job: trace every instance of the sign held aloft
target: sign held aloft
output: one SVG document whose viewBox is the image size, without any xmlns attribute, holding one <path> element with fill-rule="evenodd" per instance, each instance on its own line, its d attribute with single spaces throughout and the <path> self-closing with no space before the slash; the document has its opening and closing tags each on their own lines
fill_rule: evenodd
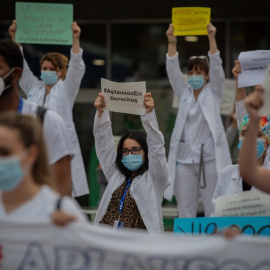
<svg viewBox="0 0 270 270">
<path fill-rule="evenodd" d="M 104 96 L 106 105 L 106 109 L 113 112 L 128 113 L 128 114 L 143 115 L 147 112 L 144 106 L 144 96 L 146 92 L 146 82 L 127 82 L 119 83 L 107 80 L 108 79 L 101 78 L 101 85 L 102 93 Z"/>
<path fill-rule="evenodd" d="M 17 28 L 16 32 L 15 41 L 19 43 L 44 44 L 53 44 L 72 45 L 72 32 L 71 25 L 73 21 L 73 4 L 55 4 L 43 3 L 21 2 L 16 2 L 16 16 Z"/>
<path fill-rule="evenodd" d="M 242 72 L 239 74 L 238 79 L 238 88 L 250 86 L 261 85 L 263 82 L 263 78 L 268 65 L 270 62 L 270 50 L 256 50 L 254 51 L 240 52 L 238 59 L 240 62 L 240 64 Z"/>
<path fill-rule="evenodd" d="M 210 22 L 210 16 L 211 10 L 210 8 L 202 7 L 176 7 L 172 9 L 172 23 L 174 26 L 174 35 L 176 36 L 199 35 L 207 35 L 207 26 Z"/>
</svg>

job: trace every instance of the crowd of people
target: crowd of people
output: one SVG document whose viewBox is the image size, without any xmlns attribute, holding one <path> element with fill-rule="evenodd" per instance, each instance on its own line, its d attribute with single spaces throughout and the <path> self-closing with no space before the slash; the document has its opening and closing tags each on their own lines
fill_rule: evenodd
<svg viewBox="0 0 270 270">
<path fill-rule="evenodd" d="M 179 217 L 196 217 L 199 195 L 202 199 L 205 217 L 213 216 L 216 199 L 222 196 L 242 192 L 257 188 L 269 193 L 270 185 L 268 180 L 270 176 L 268 151 L 270 139 L 270 115 L 259 116 L 259 109 L 263 103 L 263 90 L 261 86 L 256 87 L 253 93 L 247 96 L 244 88 L 238 88 L 238 76 L 241 72 L 241 64 L 237 59 L 233 72 L 237 84 L 235 110 L 240 153 L 239 164 L 232 161 L 227 139 L 220 114 L 220 105 L 224 88 L 225 76 L 219 51 L 216 42 L 216 27 L 210 23 L 207 27 L 209 51 L 207 56 L 190 56 L 188 64 L 188 81 L 184 79 L 180 66 L 174 27 L 171 23 L 166 33 L 168 41 L 168 52 L 166 56 L 166 68 L 171 87 L 180 100 L 179 109 L 171 139 L 167 162 L 164 137 L 159 129 L 152 93 L 145 93 L 144 98 L 145 115 L 140 116 L 145 132 L 130 129 L 122 135 L 115 150 L 110 117 L 103 94 L 99 93 L 94 104 L 96 111 L 93 131 L 98 159 L 108 183 L 99 204 L 93 225 L 111 226 L 115 230 L 125 228 L 144 230 L 150 233 L 160 233 L 164 232 L 162 210 L 163 197 L 169 200 L 175 195 Z M 85 70 L 83 51 L 80 47 L 80 28 L 74 21 L 71 25 L 73 40 L 69 61 L 63 54 L 52 52 L 44 54 L 40 61 L 41 74 L 40 79 L 33 75 L 23 55 L 23 48 L 15 40 L 17 25 L 14 20 L 9 29 L 11 40 L 0 40 L 0 218 L 10 219 L 49 220 L 60 226 L 72 221 L 87 222 L 87 218 L 82 212 L 78 203 L 73 199 L 89 193 L 88 185 L 79 144 L 72 116 L 72 110 Z M 19 96 L 19 87 L 26 94 L 27 100 Z"/>
</svg>

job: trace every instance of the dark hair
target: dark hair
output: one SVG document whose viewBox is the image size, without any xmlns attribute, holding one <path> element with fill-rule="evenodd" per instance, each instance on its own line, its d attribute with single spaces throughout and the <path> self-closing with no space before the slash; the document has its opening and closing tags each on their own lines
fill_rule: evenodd
<svg viewBox="0 0 270 270">
<path fill-rule="evenodd" d="M 0 42 L 0 54 L 4 59 L 10 68 L 17 67 L 23 68 L 23 56 L 17 44 L 14 42 L 10 40 L 6 39 L 1 39 Z"/>
<path fill-rule="evenodd" d="M 122 159 L 122 150 L 124 141 L 128 138 L 128 139 L 132 139 L 138 142 L 142 147 L 144 151 L 145 155 L 145 161 L 143 165 L 136 171 L 136 176 L 139 175 L 143 174 L 147 169 L 148 171 L 148 162 L 149 164 L 148 155 L 148 147 L 146 139 L 146 133 L 141 131 L 136 130 L 132 130 L 124 133 L 120 139 L 118 145 L 117 150 L 116 165 L 120 172 L 127 178 L 131 176 L 131 172 L 123 165 L 121 161 Z"/>
<path fill-rule="evenodd" d="M 195 70 L 199 68 L 200 68 L 200 70 L 204 71 L 206 75 L 209 73 L 209 67 L 208 60 L 206 58 L 204 59 L 197 57 L 198 58 L 193 58 L 189 60 L 188 65 L 188 71 L 194 70 L 192 69 L 195 68 Z"/>
</svg>

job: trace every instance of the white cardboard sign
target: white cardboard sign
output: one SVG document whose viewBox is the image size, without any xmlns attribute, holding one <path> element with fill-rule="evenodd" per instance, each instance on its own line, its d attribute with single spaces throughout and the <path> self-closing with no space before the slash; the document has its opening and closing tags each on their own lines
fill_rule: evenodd
<svg viewBox="0 0 270 270">
<path fill-rule="evenodd" d="M 253 51 L 241 52 L 238 58 L 240 62 L 241 70 L 242 68 L 242 73 L 239 74 L 238 81 L 238 86 L 239 88 L 244 87 L 257 85 L 261 85 L 263 82 L 263 78 L 268 65 L 270 62 L 270 50 L 255 50 L 257 51 Z"/>
<path fill-rule="evenodd" d="M 236 216 L 237 217 L 260 216 L 270 216 L 270 195 L 265 193 L 258 190 L 252 190 L 250 191 L 242 192 L 231 195 L 227 195 L 219 197 L 216 201 L 215 214 L 216 217 Z"/>
<path fill-rule="evenodd" d="M 106 109 L 110 111 L 124 113 L 139 115 L 143 115 L 147 112 L 144 106 L 144 95 L 146 92 L 146 82 L 127 82 L 119 83 L 107 80 L 108 79 L 101 78 L 101 85 L 102 93 L 104 96 L 106 105 Z"/>
</svg>

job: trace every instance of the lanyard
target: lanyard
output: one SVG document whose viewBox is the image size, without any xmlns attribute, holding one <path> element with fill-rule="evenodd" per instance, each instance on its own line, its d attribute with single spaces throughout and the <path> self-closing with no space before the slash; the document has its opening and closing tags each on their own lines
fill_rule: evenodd
<svg viewBox="0 0 270 270">
<path fill-rule="evenodd" d="M 20 96 L 18 107 L 17 110 L 18 114 L 21 114 L 22 112 L 23 104 L 23 100 Z"/>
<path fill-rule="evenodd" d="M 120 201 L 119 210 L 119 214 L 123 213 L 122 212 L 125 199 L 127 192 L 128 189 L 131 184 L 131 182 L 132 182 L 130 178 L 129 178 L 127 182 L 128 182 L 124 193 Z"/>
</svg>

